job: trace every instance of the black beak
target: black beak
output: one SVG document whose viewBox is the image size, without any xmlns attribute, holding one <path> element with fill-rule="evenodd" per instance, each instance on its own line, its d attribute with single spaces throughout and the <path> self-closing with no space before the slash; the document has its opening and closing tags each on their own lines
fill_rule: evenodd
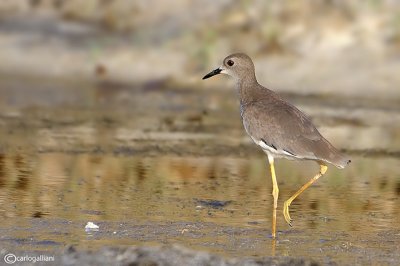
<svg viewBox="0 0 400 266">
<path fill-rule="evenodd" d="M 209 78 L 213 76 L 221 73 L 222 69 L 218 68 L 214 70 L 209 73 L 202 78 L 203 80 Z"/>
</svg>

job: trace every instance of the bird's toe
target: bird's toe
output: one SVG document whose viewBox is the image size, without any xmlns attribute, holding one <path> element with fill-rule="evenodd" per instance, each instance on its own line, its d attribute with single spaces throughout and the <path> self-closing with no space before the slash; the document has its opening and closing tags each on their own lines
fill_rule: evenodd
<svg viewBox="0 0 400 266">
<path fill-rule="evenodd" d="M 290 202 L 286 201 L 284 204 L 283 212 L 285 220 L 288 224 L 288 225 L 292 227 L 292 220 L 290 216 L 289 211 Z"/>
</svg>

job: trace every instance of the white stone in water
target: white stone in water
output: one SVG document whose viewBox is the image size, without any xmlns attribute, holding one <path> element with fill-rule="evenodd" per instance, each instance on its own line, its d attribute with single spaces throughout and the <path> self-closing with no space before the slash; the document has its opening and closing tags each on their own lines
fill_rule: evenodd
<svg viewBox="0 0 400 266">
<path fill-rule="evenodd" d="M 98 230 L 99 228 L 100 227 L 92 222 L 88 222 L 85 227 L 86 232 L 87 231 L 94 230 Z"/>
</svg>

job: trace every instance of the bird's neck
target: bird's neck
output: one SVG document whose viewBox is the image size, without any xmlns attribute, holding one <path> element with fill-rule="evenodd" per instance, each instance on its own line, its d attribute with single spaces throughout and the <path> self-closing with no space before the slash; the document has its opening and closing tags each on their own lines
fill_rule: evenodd
<svg viewBox="0 0 400 266">
<path fill-rule="evenodd" d="M 249 76 L 245 78 L 237 80 L 237 84 L 238 94 L 241 105 L 245 105 L 246 104 L 254 101 L 258 98 L 260 91 L 262 87 L 257 81 L 255 75 L 253 76 Z"/>
</svg>

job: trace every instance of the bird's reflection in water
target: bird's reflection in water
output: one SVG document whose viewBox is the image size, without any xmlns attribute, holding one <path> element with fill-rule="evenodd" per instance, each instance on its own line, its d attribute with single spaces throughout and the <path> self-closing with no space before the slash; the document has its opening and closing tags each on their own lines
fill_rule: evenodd
<svg viewBox="0 0 400 266">
<path fill-rule="evenodd" d="M 226 157 L 174 157 L 168 156 L 152 157 L 49 153 L 32 155 L 22 154 L 0 154 L 0 214 L 16 221 L 21 217 L 31 217 L 43 219 L 66 219 L 74 223 L 83 220 L 100 219 L 104 222 L 111 221 L 179 221 L 212 224 L 229 228 L 253 229 L 264 244 L 264 251 L 273 255 L 282 255 L 285 249 L 287 239 L 296 234 L 307 234 L 306 238 L 312 238 L 307 230 L 312 229 L 316 236 L 327 232 L 341 230 L 355 233 L 397 227 L 400 216 L 399 207 L 392 201 L 400 195 L 400 182 L 392 172 L 398 169 L 398 160 L 385 158 L 361 159 L 355 160 L 354 167 L 358 169 L 356 179 L 353 172 L 330 171 L 325 178 L 318 181 L 325 183 L 313 186 L 293 204 L 293 215 L 298 218 L 293 228 L 287 227 L 279 229 L 277 240 L 272 240 L 270 226 L 272 220 L 270 214 L 275 210 L 271 206 L 271 181 L 268 177 L 265 158 L 261 157 L 246 158 Z M 275 166 L 283 177 L 280 186 L 281 195 L 276 212 L 277 219 L 283 219 L 281 215 L 284 200 L 288 198 L 297 187 L 304 182 L 304 177 L 314 170 L 312 163 L 309 167 L 301 167 L 290 161 L 281 161 Z M 200 206 L 202 202 L 227 203 L 217 206 Z M 178 241 L 201 241 L 196 239 L 183 238 Z M 377 176 L 386 176 L 384 184 Z M 387 173 L 382 173 L 382 169 L 387 169 Z M 211 233 L 220 234 L 224 231 Z"/>
</svg>

